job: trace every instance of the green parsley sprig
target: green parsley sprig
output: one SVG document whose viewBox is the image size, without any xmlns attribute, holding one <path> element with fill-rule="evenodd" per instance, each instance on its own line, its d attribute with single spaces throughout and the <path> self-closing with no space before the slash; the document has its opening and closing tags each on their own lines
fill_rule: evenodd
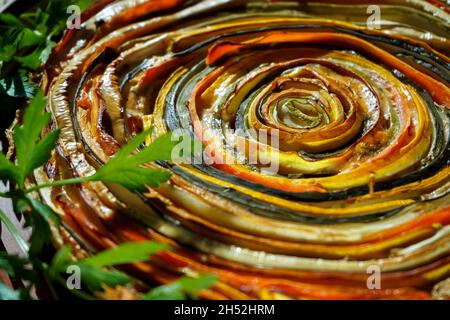
<svg viewBox="0 0 450 320">
<path fill-rule="evenodd" d="M 10 181 L 11 191 L 0 195 L 12 199 L 16 212 L 23 214 L 27 225 L 32 228 L 29 248 L 17 229 L 13 226 L 4 213 L 0 210 L 0 218 L 26 254 L 26 259 L 1 253 L 0 258 L 0 268 L 6 271 L 12 277 L 18 277 L 32 283 L 39 272 L 43 274 L 49 286 L 53 288 L 53 282 L 64 284 L 63 274 L 69 264 L 78 266 L 83 274 L 82 280 L 89 292 L 102 290 L 103 286 L 113 287 L 126 284 L 132 280 L 121 271 L 104 269 L 116 265 L 148 260 L 150 255 L 170 248 L 154 242 L 140 243 L 127 243 L 78 262 L 73 262 L 69 247 L 63 247 L 55 256 L 50 266 L 38 257 L 45 245 L 49 242 L 51 234 L 49 223 L 59 225 L 59 218 L 48 206 L 30 195 L 32 191 L 48 187 L 97 181 L 119 184 L 131 190 L 145 190 L 147 185 L 156 186 L 168 180 L 170 176 L 169 172 L 142 166 L 147 163 L 159 160 L 171 160 L 172 150 L 179 141 L 172 139 L 170 134 L 159 137 L 138 153 L 134 152 L 145 140 L 151 130 L 140 133 L 126 145 L 118 151 L 116 155 L 93 175 L 85 177 L 79 177 L 40 184 L 27 188 L 25 183 L 30 174 L 48 161 L 58 138 L 59 130 L 41 134 L 50 121 L 50 114 L 45 111 L 46 99 L 42 92 L 38 92 L 24 112 L 22 123 L 14 128 L 14 142 L 16 150 L 16 162 L 11 162 L 0 152 L 0 179 Z M 213 276 L 201 276 L 197 278 L 183 277 L 178 281 L 155 289 L 144 295 L 142 299 L 180 299 L 193 298 L 199 290 L 207 288 L 217 279 Z M 29 298 L 31 286 L 26 287 L 17 292 L 11 290 L 2 284 L 0 288 L 0 299 Z M 73 291 L 79 298 L 94 299 L 95 297 L 82 291 Z M 27 269 L 30 264 L 33 269 Z"/>
<path fill-rule="evenodd" d="M 26 12 L 17 17 L 10 13 L 0 13 L 0 94 L 5 106 L 13 109 L 17 109 L 21 106 L 23 99 L 29 98 L 33 97 L 37 89 L 33 83 L 29 81 L 29 73 L 37 70 L 42 64 L 46 62 L 56 44 L 56 40 L 62 33 L 66 27 L 66 23 L 69 16 L 66 9 L 71 5 L 76 5 L 82 10 L 86 8 L 93 0 L 54 0 L 52 1 L 42 1 L 45 5 L 44 9 L 39 9 L 34 12 Z"/>
</svg>

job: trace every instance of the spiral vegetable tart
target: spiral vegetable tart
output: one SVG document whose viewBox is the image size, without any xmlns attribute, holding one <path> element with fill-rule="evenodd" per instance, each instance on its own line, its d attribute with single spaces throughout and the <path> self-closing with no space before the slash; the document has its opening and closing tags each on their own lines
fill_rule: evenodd
<svg viewBox="0 0 450 320">
<path fill-rule="evenodd" d="M 167 283 L 182 275 L 216 274 L 220 279 L 211 289 L 200 292 L 203 299 L 421 299 L 436 298 L 436 287 L 450 275 L 450 160 L 449 17 L 449 7 L 438 1 L 328 1 L 304 2 L 215 0 L 195 1 L 167 0 L 101 0 L 83 13 L 81 29 L 68 30 L 53 52 L 42 76 L 42 86 L 47 94 L 53 118 L 52 129 L 61 129 L 58 147 L 45 167 L 35 172 L 35 180 L 41 183 L 60 179 L 90 175 L 110 159 L 134 135 L 153 126 L 151 138 L 183 129 L 209 150 L 208 157 L 196 162 L 158 162 L 147 165 L 171 172 L 169 182 L 142 192 L 131 192 L 117 185 L 94 182 L 42 190 L 40 195 L 61 217 L 63 225 L 54 231 L 54 245 L 71 244 L 79 257 L 129 241 L 154 240 L 171 245 L 175 250 L 158 254 L 149 262 L 130 265 L 125 269 L 142 281 L 153 284 Z M 381 19 L 378 29 L 367 25 L 367 5 L 378 5 Z M 373 267 L 381 271 L 381 287 L 369 288 L 368 278 Z M 268 160 L 277 158 L 277 172 L 267 172 Z M 265 142 L 258 138 L 261 132 L 268 133 Z M 224 157 L 232 161 L 217 161 Z"/>
</svg>

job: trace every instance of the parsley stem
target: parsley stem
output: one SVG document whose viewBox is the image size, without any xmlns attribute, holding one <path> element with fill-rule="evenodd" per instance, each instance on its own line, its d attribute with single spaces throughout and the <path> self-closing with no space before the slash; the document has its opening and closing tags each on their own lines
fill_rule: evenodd
<svg viewBox="0 0 450 320">
<path fill-rule="evenodd" d="M 48 270 L 48 265 L 44 263 L 39 260 L 36 260 L 35 264 L 36 268 L 39 268 L 42 274 L 44 280 L 54 300 L 59 300 L 59 296 L 54 286 Z"/>
<path fill-rule="evenodd" d="M 11 235 L 15 240 L 19 246 L 23 253 L 28 254 L 28 246 L 24 239 L 22 237 L 17 229 L 3 211 L 0 210 L 0 222 L 1 220 L 9 231 Z"/>
<path fill-rule="evenodd" d="M 91 176 L 86 176 L 88 177 L 81 177 L 68 179 L 58 180 L 52 182 L 36 185 L 25 190 L 24 189 L 24 193 L 29 193 L 43 188 L 60 186 L 65 185 L 82 183 L 85 182 L 90 181 Z"/>
</svg>

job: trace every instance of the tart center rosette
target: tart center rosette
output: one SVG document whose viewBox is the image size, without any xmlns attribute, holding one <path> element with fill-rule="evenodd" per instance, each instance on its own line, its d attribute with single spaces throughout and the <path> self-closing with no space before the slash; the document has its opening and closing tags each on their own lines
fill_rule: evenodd
<svg viewBox="0 0 450 320">
<path fill-rule="evenodd" d="M 448 11 L 422 1 L 378 3 L 384 16 L 380 30 L 369 30 L 362 21 L 367 5 L 354 0 L 353 11 L 338 1 L 309 4 L 265 1 L 124 1 L 102 1 L 85 14 L 81 30 L 68 31 L 55 50 L 44 74 L 43 86 L 47 90 L 55 126 L 61 129 L 58 151 L 43 171 L 35 173 L 39 181 L 92 174 L 135 134 L 153 125 L 152 139 L 169 132 L 184 132 L 195 138 L 204 147 L 199 161 L 150 163 L 173 173 L 170 182 L 142 194 L 129 192 L 113 185 L 94 183 L 56 188 L 42 197 L 60 214 L 65 224 L 54 237 L 79 246 L 81 252 L 107 248 L 121 242 L 153 239 L 178 248 L 144 264 L 135 265 L 130 271 L 146 281 L 165 283 L 182 274 L 217 274 L 221 281 L 203 294 L 204 298 L 429 298 L 432 286 L 450 275 L 450 210 L 449 179 L 450 103 L 448 45 Z M 374 266 L 381 269 L 381 288 L 368 288 L 368 270 Z M 347 11 L 346 23 L 331 13 Z M 411 29 L 404 28 L 411 16 Z"/>
</svg>

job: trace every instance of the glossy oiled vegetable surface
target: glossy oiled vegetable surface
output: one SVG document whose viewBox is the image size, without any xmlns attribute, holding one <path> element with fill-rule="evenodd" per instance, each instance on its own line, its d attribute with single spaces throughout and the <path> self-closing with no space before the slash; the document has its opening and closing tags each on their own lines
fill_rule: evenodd
<svg viewBox="0 0 450 320">
<path fill-rule="evenodd" d="M 129 272 L 146 281 L 165 283 L 183 274 L 218 274 L 220 281 L 211 289 L 202 292 L 202 298 L 423 299 L 432 297 L 433 286 L 450 275 L 449 114 L 450 107 L 449 70 L 449 9 L 440 1 L 320 1 L 308 4 L 304 2 L 219 0 L 213 1 L 145 0 L 99 1 L 84 14 L 81 29 L 68 31 L 55 49 L 44 71 L 43 82 L 56 128 L 61 130 L 59 145 L 51 161 L 36 176 L 38 182 L 92 174 L 135 134 L 153 125 L 152 138 L 183 128 L 202 142 L 209 155 L 204 161 L 189 164 L 167 162 L 152 164 L 173 173 L 169 182 L 140 195 L 115 186 L 93 183 L 52 189 L 41 196 L 60 214 L 65 224 L 55 235 L 55 241 L 75 244 L 79 255 L 104 249 L 125 241 L 155 240 L 173 245 L 176 250 L 130 268 Z M 377 5 L 380 11 L 379 29 L 367 28 L 368 4 Z M 368 287 L 367 280 L 373 270 L 381 270 L 381 288 Z M 270 159 L 277 159 L 277 172 L 266 170 Z M 260 133 L 268 133 L 265 140 L 258 139 Z"/>
</svg>

